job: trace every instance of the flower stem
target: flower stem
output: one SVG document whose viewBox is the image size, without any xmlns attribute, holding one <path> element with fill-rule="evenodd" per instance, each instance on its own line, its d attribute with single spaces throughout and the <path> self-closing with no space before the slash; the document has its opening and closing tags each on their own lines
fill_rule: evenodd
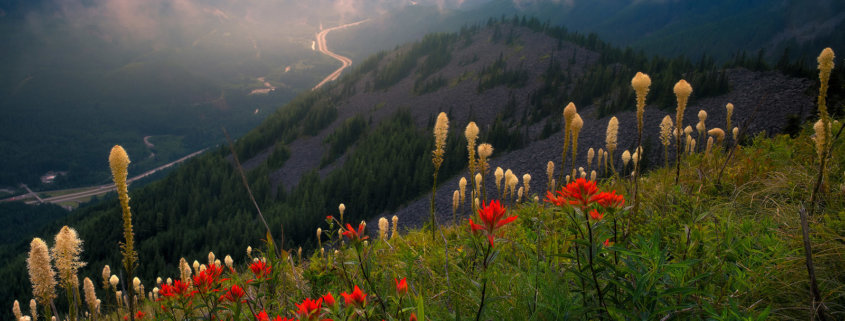
<svg viewBox="0 0 845 321">
<path fill-rule="evenodd" d="M 478 311 L 475 320 L 479 321 L 484 306 L 486 291 L 488 280 L 486 275 L 487 269 L 487 263 L 489 256 L 490 251 L 492 246 L 488 245 L 483 258 L 482 267 L 483 268 L 482 272 L 483 284 L 481 294 L 481 299 Z"/>
<path fill-rule="evenodd" d="M 383 313 L 386 315 L 388 314 L 385 306 L 383 301 L 380 297 L 376 289 L 372 283 L 370 279 L 366 269 L 365 270 L 364 263 L 360 251 L 359 245 L 355 247 L 358 260 L 359 260 L 359 266 L 366 281 L 379 302 Z"/>
</svg>

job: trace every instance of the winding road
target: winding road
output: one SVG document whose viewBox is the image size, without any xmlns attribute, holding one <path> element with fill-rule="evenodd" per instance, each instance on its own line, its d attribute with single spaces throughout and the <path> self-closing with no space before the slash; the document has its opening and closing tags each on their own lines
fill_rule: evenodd
<svg viewBox="0 0 845 321">
<path fill-rule="evenodd" d="M 1 200 L 0 201 L 11 201 L 26 200 L 25 203 L 30 205 L 40 203 L 58 203 L 81 200 L 93 196 L 105 194 L 115 190 L 115 185 L 112 183 L 85 188 L 79 191 L 67 194 L 44 198 L 39 197 L 37 194 L 24 185 L 24 186 L 30 193 Z M 200 154 L 206 150 L 207 148 L 192 153 L 174 161 L 163 165 L 128 179 L 127 183 L 133 182 L 173 166 Z M 44 191 L 43 193 L 53 193 L 57 191 Z M 33 195 L 36 199 L 30 199 Z"/>
<path fill-rule="evenodd" d="M 340 75 L 344 69 L 348 68 L 353 63 L 350 59 L 344 56 L 342 56 L 328 50 L 326 42 L 326 36 L 329 32 L 358 25 L 368 21 L 368 19 L 360 21 L 322 30 L 316 35 L 316 39 L 317 50 L 324 54 L 342 62 L 342 66 L 326 77 L 311 90 L 315 90 L 319 88 L 327 82 L 336 80 Z"/>
</svg>

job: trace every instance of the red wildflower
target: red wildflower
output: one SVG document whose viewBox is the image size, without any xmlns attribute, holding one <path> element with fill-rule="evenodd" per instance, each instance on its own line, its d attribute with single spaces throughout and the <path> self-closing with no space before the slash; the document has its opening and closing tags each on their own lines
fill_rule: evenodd
<svg viewBox="0 0 845 321">
<path fill-rule="evenodd" d="M 332 295 L 331 292 L 329 292 L 323 296 L 322 297 L 323 302 L 326 303 L 327 306 L 334 306 L 335 304 L 335 299 Z"/>
<path fill-rule="evenodd" d="M 188 296 L 192 295 L 188 291 L 188 284 L 179 280 L 173 281 L 173 285 L 166 284 L 162 284 L 162 287 L 159 293 L 161 296 L 160 300 L 170 298 Z"/>
<path fill-rule="evenodd" d="M 597 210 L 594 209 L 589 212 L 589 214 L 590 218 L 596 220 L 602 220 L 604 214 L 597 211 Z"/>
<path fill-rule="evenodd" d="M 218 283 L 220 281 L 219 278 L 223 271 L 221 267 L 215 264 L 211 264 L 211 265 L 197 275 L 193 276 L 193 284 L 200 292 L 205 293 L 213 290 L 213 289 Z"/>
<path fill-rule="evenodd" d="M 244 290 L 240 286 L 236 285 L 232 285 L 228 291 L 219 298 L 219 301 L 228 301 L 234 303 L 238 303 L 245 294 Z M 245 303 L 244 299 L 241 303 Z"/>
<path fill-rule="evenodd" d="M 606 247 L 608 247 L 613 243 L 611 243 L 609 238 L 605 240 L 603 244 L 605 248 Z"/>
<path fill-rule="evenodd" d="M 318 318 L 322 304 L 323 299 L 321 298 L 314 300 L 307 298 L 300 304 L 294 304 L 298 307 L 297 315 L 303 320 L 314 320 Z"/>
<path fill-rule="evenodd" d="M 267 311 L 263 310 L 256 315 L 255 316 L 257 320 L 258 321 L 270 321 L 269 317 L 266 312 Z"/>
<path fill-rule="evenodd" d="M 142 320 L 146 315 L 146 313 L 142 311 L 138 311 L 135 316 L 135 320 Z M 127 320 L 129 319 L 129 315 L 127 315 L 122 319 Z"/>
<path fill-rule="evenodd" d="M 406 281 L 406 277 L 400 280 L 395 278 L 395 282 L 397 293 L 401 295 L 404 294 L 408 293 L 408 286 Z"/>
<path fill-rule="evenodd" d="M 547 192 L 545 201 L 559 206 L 563 206 L 567 204 L 577 206 L 584 210 L 592 204 L 597 203 L 603 207 L 620 207 L 624 205 L 624 197 L 613 192 L 600 192 L 594 181 L 588 181 L 583 178 L 579 178 L 574 181 L 561 188 L 561 190 L 556 192 L 557 195 L 553 195 L 551 192 Z"/>
<path fill-rule="evenodd" d="M 357 231 L 347 222 L 346 227 L 342 233 L 342 235 L 350 239 L 351 242 L 362 241 L 368 239 L 368 236 L 363 236 L 365 224 L 359 224 Z"/>
<path fill-rule="evenodd" d="M 491 246 L 494 246 L 495 230 L 515 220 L 518 216 L 511 216 L 503 219 L 506 210 L 500 203 L 498 200 L 492 200 L 486 205 L 482 204 L 482 206 L 478 211 L 479 216 L 483 225 L 475 224 L 471 218 L 469 222 L 472 232 L 484 231 L 487 236 Z"/>
<path fill-rule="evenodd" d="M 272 270 L 270 265 L 268 265 L 264 262 L 259 260 L 260 261 L 254 262 L 250 265 L 250 269 L 253 273 L 256 279 L 258 279 L 266 277 L 270 274 Z"/>
<path fill-rule="evenodd" d="M 347 305 L 356 305 L 362 307 L 366 305 L 366 294 L 363 293 L 357 285 L 355 285 L 353 290 L 351 294 L 347 294 L 346 292 L 342 292 L 341 295 L 344 299 L 344 303 Z"/>
<path fill-rule="evenodd" d="M 603 192 L 599 193 L 597 203 L 605 208 L 612 207 L 620 208 L 620 207 L 624 206 L 625 201 L 623 195 L 616 194 L 615 190 L 611 192 Z"/>
<path fill-rule="evenodd" d="M 417 321 L 417 318 L 415 314 L 413 313 L 411 313 L 409 320 L 410 321 Z"/>
</svg>

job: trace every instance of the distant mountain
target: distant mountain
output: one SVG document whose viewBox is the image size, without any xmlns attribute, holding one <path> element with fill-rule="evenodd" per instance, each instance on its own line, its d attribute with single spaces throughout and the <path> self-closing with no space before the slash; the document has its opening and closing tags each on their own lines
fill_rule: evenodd
<svg viewBox="0 0 845 321">
<path fill-rule="evenodd" d="M 516 174 L 531 173 L 534 187 L 545 185 L 545 163 L 552 160 L 559 170 L 562 144 L 561 113 L 564 105 L 573 100 L 586 123 L 579 142 L 579 160 L 585 160 L 586 149 L 603 147 L 607 119 L 615 114 L 620 120 L 619 152 L 634 147 L 633 93 L 629 81 L 636 71 L 648 72 L 653 80 L 645 122 L 645 166 L 663 161 L 657 137 L 659 119 L 674 109 L 673 85 L 680 77 L 689 80 L 695 90 L 684 123 L 692 125 L 700 108 L 709 111 L 708 127 L 723 127 L 725 103 L 735 103 L 734 125 L 746 124 L 750 133 L 783 131 L 791 120 L 800 122 L 813 113 L 812 97 L 805 94 L 812 81 L 766 70 L 750 60 L 746 67 L 761 69 L 757 72 L 740 66 L 726 70 L 711 61 L 692 62 L 688 60 L 651 57 L 614 47 L 594 37 L 570 33 L 534 19 L 517 18 L 464 27 L 460 32 L 430 34 L 415 43 L 382 52 L 361 61 L 354 70 L 320 90 L 303 93 L 269 116 L 263 123 L 236 141 L 234 146 L 257 202 L 275 235 L 285 237 L 285 246 L 308 245 L 324 216 L 336 214 L 338 203 L 346 203 L 345 221 L 358 221 L 399 213 L 405 226 L 419 225 L 427 214 L 426 197 L 432 186 L 431 152 L 433 145 L 431 130 L 437 112 L 447 112 L 451 124 L 445 161 L 440 171 L 437 207 L 442 221 L 451 218 L 449 196 L 465 170 L 467 153 L 463 130 L 469 121 L 475 121 L 481 129 L 479 141 L 492 144 L 495 149 L 490 165 L 513 169 Z M 184 164 L 163 179 L 131 192 L 142 279 L 153 279 L 162 271 L 175 271 L 179 257 L 197 258 L 212 250 L 221 255 L 242 256 L 246 245 L 258 245 L 264 234 L 227 147 L 220 147 Z M 48 238 L 63 224 L 75 226 L 86 243 L 82 260 L 89 262 L 87 274 L 119 261 L 117 246 L 121 216 L 115 199 L 109 196 L 103 201 L 80 209 L 50 225 L 37 235 Z M 28 290 L 23 259 L 27 240 L 0 247 L 0 258 L 9 263 L 0 270 L 0 279 L 13 280 L 0 302 L 9 301 Z M 145 153 L 129 152 L 132 160 L 145 157 Z M 567 172 L 574 166 L 568 161 L 562 168 Z M 109 150 L 104 147 L 99 157 L 105 158 Z"/>
<path fill-rule="evenodd" d="M 778 1 L 758 0 L 744 1 L 722 0 L 705 1 L 685 0 L 645 0 L 641 1 L 619 0 L 527 1 L 493 0 L 476 10 L 493 15 L 527 15 L 583 33 L 597 33 L 602 39 L 619 46 L 627 46 L 653 54 L 672 56 L 683 55 L 696 58 L 705 53 L 720 60 L 727 60 L 742 49 L 754 53 L 761 49 L 765 50 L 768 59 L 775 61 L 787 47 L 792 47 L 792 54 L 813 57 L 825 46 L 842 47 L 845 43 L 845 37 L 839 32 L 845 24 L 845 2 L 832 0 L 792 0 Z"/>
</svg>

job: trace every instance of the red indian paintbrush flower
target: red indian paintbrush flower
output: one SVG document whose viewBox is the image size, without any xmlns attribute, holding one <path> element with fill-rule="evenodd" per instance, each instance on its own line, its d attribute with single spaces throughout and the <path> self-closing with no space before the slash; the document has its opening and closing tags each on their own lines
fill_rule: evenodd
<svg viewBox="0 0 845 321">
<path fill-rule="evenodd" d="M 330 291 L 323 296 L 322 297 L 323 302 L 326 303 L 327 306 L 334 306 L 336 302 L 335 303 L 335 299 Z"/>
<path fill-rule="evenodd" d="M 314 300 L 307 298 L 301 303 L 295 304 L 298 308 L 297 315 L 300 319 L 305 320 L 315 320 L 319 318 L 320 310 L 322 306 L 323 299 L 321 298 Z"/>
<path fill-rule="evenodd" d="M 256 279 L 267 277 L 271 272 L 272 271 L 271 266 L 262 261 L 256 261 L 258 262 L 254 262 L 250 265 L 250 269 L 253 273 Z"/>
<path fill-rule="evenodd" d="M 620 207 L 624 205 L 624 197 L 615 193 L 615 191 L 609 192 L 600 192 L 594 181 L 589 181 L 583 178 L 579 178 L 574 181 L 561 188 L 555 195 L 550 191 L 546 193 L 546 202 L 554 204 L 558 206 L 570 205 L 577 206 L 583 210 L 589 207 L 591 204 L 596 203 L 603 207 Z"/>
<path fill-rule="evenodd" d="M 473 232 L 483 231 L 486 235 L 492 248 L 494 245 L 495 234 L 494 234 L 495 230 L 517 219 L 517 216 L 511 216 L 503 219 L 506 210 L 500 203 L 498 200 L 492 200 L 486 205 L 482 204 L 482 205 L 478 212 L 482 225 L 478 225 L 471 219 L 468 221 Z"/>
<path fill-rule="evenodd" d="M 351 305 L 355 305 L 361 307 L 366 306 L 366 294 L 361 291 L 359 287 L 356 284 L 351 294 L 347 294 L 346 292 L 342 292 L 341 295 L 344 299 L 344 303 L 348 306 Z"/>
<path fill-rule="evenodd" d="M 347 222 L 346 227 L 342 233 L 345 237 L 349 238 L 351 242 L 362 241 L 368 239 L 368 236 L 363 236 L 365 224 L 359 224 L 357 231 Z"/>
<path fill-rule="evenodd" d="M 607 208 L 612 207 L 619 208 L 624 206 L 625 201 L 623 196 L 618 194 L 614 191 L 610 192 L 603 192 L 599 193 L 597 203 L 603 207 Z"/>
<path fill-rule="evenodd" d="M 408 286 L 406 280 L 406 278 L 402 278 L 401 280 L 395 278 L 394 281 L 395 281 L 396 289 L 397 293 L 401 295 L 407 293 L 408 291 Z"/>
<path fill-rule="evenodd" d="M 241 301 L 241 299 L 245 294 L 244 290 L 240 286 L 236 285 L 232 285 L 228 291 L 219 298 L 219 301 L 226 301 L 234 303 L 240 302 L 245 304 L 245 300 Z"/>
<path fill-rule="evenodd" d="M 590 218 L 594 220 L 602 220 L 604 214 L 599 212 L 595 209 L 594 209 L 589 212 L 589 214 Z"/>
<path fill-rule="evenodd" d="M 561 188 L 561 190 L 557 192 L 557 196 L 553 196 L 551 192 L 547 192 L 546 201 L 562 207 L 565 204 L 576 205 L 584 209 L 597 200 L 593 198 L 599 192 L 595 182 L 587 180 L 583 178 L 579 178 L 574 181 Z"/>
<path fill-rule="evenodd" d="M 162 284 L 162 287 L 159 293 L 161 297 L 157 300 L 160 301 L 166 299 L 180 297 L 190 297 L 194 293 L 188 292 L 188 284 L 179 280 L 173 281 L 173 285 L 166 284 Z"/>
<path fill-rule="evenodd" d="M 204 293 L 211 291 L 217 291 L 213 289 L 221 280 L 219 278 L 222 273 L 222 267 L 212 263 L 209 267 L 202 271 L 197 275 L 193 276 L 193 281 L 195 288 Z"/>
</svg>

